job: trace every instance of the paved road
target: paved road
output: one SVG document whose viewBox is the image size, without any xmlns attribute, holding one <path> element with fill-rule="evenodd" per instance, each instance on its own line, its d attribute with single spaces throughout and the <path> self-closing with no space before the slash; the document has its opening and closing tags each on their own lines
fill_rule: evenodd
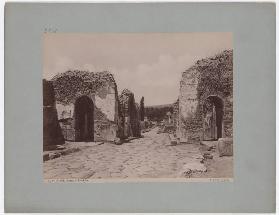
<svg viewBox="0 0 279 215">
<path fill-rule="evenodd" d="M 157 127 L 149 132 L 145 133 L 143 138 L 136 139 L 122 145 L 115 145 L 110 143 L 106 143 L 99 145 L 95 143 L 75 143 L 81 150 L 77 152 L 51 160 L 44 162 L 44 179 L 90 179 L 99 178 L 103 179 L 110 178 L 166 178 L 180 177 L 179 173 L 184 165 L 187 163 L 195 161 L 201 156 L 197 145 L 187 144 L 171 146 L 168 134 L 162 133 L 157 135 Z"/>
</svg>

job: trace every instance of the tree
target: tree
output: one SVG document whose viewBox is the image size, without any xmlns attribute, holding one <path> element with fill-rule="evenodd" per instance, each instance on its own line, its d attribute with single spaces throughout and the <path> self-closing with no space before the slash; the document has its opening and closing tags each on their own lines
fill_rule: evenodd
<svg viewBox="0 0 279 215">
<path fill-rule="evenodd" d="M 144 97 L 142 97 L 140 101 L 140 121 L 144 121 L 145 112 L 144 105 Z"/>
</svg>

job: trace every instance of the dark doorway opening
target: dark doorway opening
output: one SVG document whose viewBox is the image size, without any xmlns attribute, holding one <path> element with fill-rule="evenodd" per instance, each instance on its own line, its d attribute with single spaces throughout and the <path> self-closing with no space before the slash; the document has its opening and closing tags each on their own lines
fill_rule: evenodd
<svg viewBox="0 0 279 215">
<path fill-rule="evenodd" d="M 216 140 L 223 137 L 223 103 L 222 99 L 216 96 L 209 96 L 205 101 L 203 106 L 204 120 L 203 126 L 204 128 L 204 140 Z"/>
<path fill-rule="evenodd" d="M 86 96 L 82 96 L 76 100 L 75 107 L 75 137 L 76 141 L 94 141 L 94 106 L 93 102 L 90 98 Z"/>
</svg>

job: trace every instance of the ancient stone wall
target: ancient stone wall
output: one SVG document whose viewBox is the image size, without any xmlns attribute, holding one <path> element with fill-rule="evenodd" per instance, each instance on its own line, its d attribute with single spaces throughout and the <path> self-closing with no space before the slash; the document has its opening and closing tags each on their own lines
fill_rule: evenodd
<svg viewBox="0 0 279 215">
<path fill-rule="evenodd" d="M 43 142 L 44 150 L 46 150 L 48 146 L 55 145 L 59 145 L 64 144 L 64 139 L 58 122 L 57 111 L 55 105 L 55 98 L 53 86 L 51 82 L 49 81 L 43 80 Z"/>
<path fill-rule="evenodd" d="M 230 49 L 229 51 L 225 51 L 211 58 L 204 59 L 199 61 L 193 66 L 185 71 L 182 75 L 182 79 L 180 83 L 179 108 L 179 116 L 177 133 L 188 142 L 198 142 L 204 138 L 204 125 L 205 121 L 204 104 L 206 99 L 210 97 L 215 97 L 221 100 L 223 104 L 222 129 L 222 137 L 232 137 L 233 133 L 233 53 Z"/>
<path fill-rule="evenodd" d="M 172 115 L 173 123 L 175 130 L 178 130 L 179 124 L 179 119 L 178 121 L 179 117 L 179 99 L 177 99 L 177 100 L 173 105 L 173 111 Z"/>
<path fill-rule="evenodd" d="M 71 134 L 77 132 L 75 128 L 75 104 L 78 98 L 85 96 L 89 98 L 94 103 L 94 141 L 114 141 L 119 132 L 118 131 L 118 125 L 119 121 L 118 116 L 118 100 L 117 87 L 113 75 L 108 72 L 93 73 L 85 71 L 69 71 L 58 75 L 53 78 L 56 100 L 57 100 L 56 105 L 58 112 L 58 117 L 66 133 L 68 132 L 66 139 L 71 140 L 76 140 L 75 134 Z M 72 122 L 67 125 L 63 124 L 63 119 L 67 118 L 70 118 Z"/>
<path fill-rule="evenodd" d="M 126 89 L 124 89 L 121 94 L 119 98 L 120 103 L 121 107 L 122 118 L 123 134 L 124 138 L 131 137 L 129 136 L 135 137 L 139 137 L 141 136 L 141 132 L 139 116 L 139 105 L 136 104 L 134 99 L 134 95 L 130 90 Z"/>
<path fill-rule="evenodd" d="M 192 68 L 186 70 L 182 75 L 182 79 L 180 83 L 179 107 L 179 122 L 178 135 L 186 141 L 191 142 L 199 140 L 202 134 L 202 121 L 200 113 L 200 108 L 198 100 L 198 95 L 197 88 L 200 74 L 196 69 Z"/>
</svg>

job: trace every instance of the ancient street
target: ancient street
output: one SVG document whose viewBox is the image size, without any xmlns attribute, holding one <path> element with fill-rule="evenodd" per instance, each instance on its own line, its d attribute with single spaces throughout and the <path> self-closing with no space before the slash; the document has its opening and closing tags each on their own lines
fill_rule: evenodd
<svg viewBox="0 0 279 215">
<path fill-rule="evenodd" d="M 199 165 L 202 158 L 202 156 L 199 150 L 199 145 L 191 144 L 184 144 L 173 146 L 170 145 L 169 135 L 166 133 L 157 134 L 158 127 L 152 130 L 143 134 L 144 138 L 135 139 L 121 145 L 115 145 L 111 143 L 95 142 L 66 143 L 67 147 L 77 147 L 81 150 L 64 156 L 44 162 L 44 179 L 91 179 L 100 178 L 104 179 L 109 178 L 171 178 L 181 177 L 182 175 L 183 166 L 190 163 L 195 163 Z"/>
</svg>

